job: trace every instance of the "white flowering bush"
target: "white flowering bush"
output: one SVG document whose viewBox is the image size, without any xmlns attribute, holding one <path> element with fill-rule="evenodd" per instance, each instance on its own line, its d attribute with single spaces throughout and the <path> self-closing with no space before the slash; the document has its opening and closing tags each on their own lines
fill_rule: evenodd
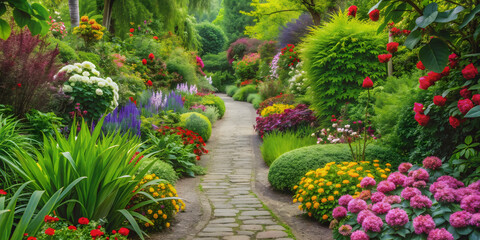
<svg viewBox="0 0 480 240">
<path fill-rule="evenodd" d="M 306 77 L 306 73 L 302 68 L 302 62 L 298 63 L 297 67 L 293 69 L 289 72 L 289 76 L 291 77 L 288 82 L 289 84 L 289 88 L 292 93 L 297 96 L 300 95 L 305 95 L 307 91 L 308 87 L 306 83 L 307 79 Z"/>
<path fill-rule="evenodd" d="M 117 84 L 109 77 L 105 78 L 100 78 L 100 72 L 96 70 L 96 66 L 90 62 L 86 61 L 82 63 L 76 63 L 73 65 L 64 66 L 59 72 L 60 73 L 66 72 L 68 79 L 63 86 L 63 92 L 68 95 L 71 96 L 72 104 L 80 103 L 87 112 L 85 116 L 87 119 L 94 120 L 99 119 L 102 115 L 115 109 L 118 105 L 118 101 L 119 97 L 118 92 L 119 89 Z"/>
</svg>

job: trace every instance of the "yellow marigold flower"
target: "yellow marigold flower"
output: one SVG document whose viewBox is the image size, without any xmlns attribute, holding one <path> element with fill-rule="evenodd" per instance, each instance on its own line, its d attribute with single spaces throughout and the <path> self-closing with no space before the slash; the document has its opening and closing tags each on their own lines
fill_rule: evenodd
<svg viewBox="0 0 480 240">
<path fill-rule="evenodd" d="M 100 24 L 96 23 L 94 24 L 92 24 L 92 29 L 99 30 L 100 30 L 102 26 Z"/>
<path fill-rule="evenodd" d="M 343 171 L 339 171 L 338 170 L 337 175 L 344 175 L 346 173 Z"/>
<path fill-rule="evenodd" d="M 149 227 L 151 225 L 148 223 L 143 224 L 146 226 L 144 227 Z"/>
<path fill-rule="evenodd" d="M 330 196 L 332 195 L 328 196 L 328 201 L 333 201 L 334 200 L 334 196 Z"/>
<path fill-rule="evenodd" d="M 324 191 L 323 187 L 322 189 L 321 187 L 319 190 L 318 188 L 318 193 L 323 193 Z"/>
<path fill-rule="evenodd" d="M 315 202 L 314 205 L 314 209 L 316 209 L 321 205 L 317 202 Z"/>
<path fill-rule="evenodd" d="M 305 190 L 301 189 L 298 189 L 300 190 L 297 192 L 301 193 Z"/>
<path fill-rule="evenodd" d="M 167 229 L 168 228 L 170 227 L 170 223 L 168 221 L 166 224 Z"/>
<path fill-rule="evenodd" d="M 158 218 L 158 214 L 154 213 L 156 214 L 153 214 L 153 218 L 156 219 Z"/>
<path fill-rule="evenodd" d="M 383 178 L 387 178 L 387 175 L 383 174 L 380 176 Z"/>
<path fill-rule="evenodd" d="M 305 204 L 307 208 L 308 209 L 311 207 L 312 203 L 310 202 L 308 202 Z"/>
<path fill-rule="evenodd" d="M 162 219 L 167 219 L 168 216 L 165 214 L 164 213 L 162 217 L 164 218 Z"/>
<path fill-rule="evenodd" d="M 337 195 L 339 194 L 339 191 L 333 191 L 335 192 L 332 194 Z"/>
<path fill-rule="evenodd" d="M 327 216 L 326 214 L 322 216 L 323 221 L 324 220 L 327 220 L 328 218 L 328 214 Z"/>
<path fill-rule="evenodd" d="M 312 213 L 310 212 L 308 212 L 308 216 L 311 217 L 312 217 Z"/>
<path fill-rule="evenodd" d="M 337 188 L 339 188 L 343 185 L 339 184 L 336 184 L 335 187 Z"/>
<path fill-rule="evenodd" d="M 372 171 L 368 170 L 365 170 L 365 172 L 370 173 Z"/>
<path fill-rule="evenodd" d="M 376 163 L 372 165 L 375 167 L 379 167 L 379 165 L 380 164 Z"/>
<path fill-rule="evenodd" d="M 311 199 L 313 201 L 315 201 L 317 198 L 317 196 L 312 196 Z"/>
<path fill-rule="evenodd" d="M 326 198 L 322 198 L 321 202 L 323 203 L 327 202 L 327 199 Z"/>
<path fill-rule="evenodd" d="M 148 214 L 152 214 L 154 212 L 150 209 L 147 210 Z"/>
<path fill-rule="evenodd" d="M 293 199 L 293 203 L 296 203 L 298 200 L 297 199 Z"/>
<path fill-rule="evenodd" d="M 292 188 L 295 190 L 299 187 L 296 185 Z"/>
<path fill-rule="evenodd" d="M 153 187 L 150 187 L 149 190 L 149 192 L 153 193 L 155 191 Z"/>
<path fill-rule="evenodd" d="M 389 163 L 384 164 L 388 167 L 389 167 L 393 166 Z"/>
<path fill-rule="evenodd" d="M 303 209 L 302 205 L 299 205 L 298 208 L 299 210 L 303 210 Z"/>
<path fill-rule="evenodd" d="M 357 167 L 356 170 L 359 171 L 363 170 L 363 167 Z"/>
<path fill-rule="evenodd" d="M 320 183 L 317 185 L 321 187 L 325 185 L 324 183 Z"/>
<path fill-rule="evenodd" d="M 345 184 L 349 184 L 351 182 L 348 180 L 343 180 L 342 183 Z"/>
<path fill-rule="evenodd" d="M 356 178 L 360 175 L 357 173 L 352 173 L 350 176 L 354 178 Z"/>
<path fill-rule="evenodd" d="M 87 28 L 86 27 L 86 25 L 80 25 L 79 27 L 83 29 Z"/>
<path fill-rule="evenodd" d="M 299 202 L 303 202 L 304 198 L 303 200 L 303 197 L 299 197 L 298 200 Z"/>
<path fill-rule="evenodd" d="M 314 187 L 315 186 L 311 184 L 309 185 L 308 186 L 308 190 L 312 190 Z"/>
<path fill-rule="evenodd" d="M 361 188 L 361 185 L 359 184 L 357 184 L 356 187 Z"/>
<path fill-rule="evenodd" d="M 330 182 L 327 182 L 326 185 L 328 186 L 330 186 L 334 183 Z"/>
<path fill-rule="evenodd" d="M 158 197 L 160 195 L 156 192 L 155 191 L 152 195 L 154 196 L 152 197 Z"/>
<path fill-rule="evenodd" d="M 374 163 L 378 163 L 380 161 L 378 160 L 373 160 Z"/>
<path fill-rule="evenodd" d="M 391 170 L 389 168 L 385 168 L 385 171 L 390 172 Z"/>
<path fill-rule="evenodd" d="M 88 22 L 89 20 L 88 16 L 82 16 L 81 19 L 82 22 Z"/>
<path fill-rule="evenodd" d="M 163 213 L 162 210 L 158 210 L 158 214 L 162 214 Z"/>
<path fill-rule="evenodd" d="M 381 170 L 383 169 L 379 170 L 380 173 L 385 173 L 385 170 Z"/>
<path fill-rule="evenodd" d="M 369 173 L 368 173 L 367 176 L 373 178 L 375 177 L 371 174 Z"/>
</svg>

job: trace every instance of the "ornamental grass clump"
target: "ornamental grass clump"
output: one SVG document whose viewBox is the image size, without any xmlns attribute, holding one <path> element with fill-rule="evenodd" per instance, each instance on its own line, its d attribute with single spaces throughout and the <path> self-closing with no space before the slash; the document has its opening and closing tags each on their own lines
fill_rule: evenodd
<svg viewBox="0 0 480 240">
<path fill-rule="evenodd" d="M 432 156 L 424 159 L 423 168 L 407 163 L 400 164 L 398 171 L 390 174 L 386 180 L 380 182 L 361 186 L 366 191 L 370 192 L 369 196 L 355 198 L 349 195 L 342 196 L 338 207 L 333 210 L 335 219 L 333 223 L 335 225 L 334 239 L 354 239 L 358 235 L 367 236 L 367 238 L 384 239 L 476 239 L 480 238 L 479 224 L 480 216 L 480 180 L 467 186 L 462 182 L 451 176 L 445 174 L 449 171 L 449 167 L 442 164 L 441 159 Z M 367 218 L 363 218 L 364 215 L 374 216 L 378 221 L 365 222 Z M 348 211 L 345 215 L 342 211 L 346 205 Z M 348 233 L 343 229 L 352 229 Z"/>
<path fill-rule="evenodd" d="M 376 182 L 384 181 L 389 176 L 391 164 L 380 165 L 378 160 L 374 160 L 372 164 L 370 161 L 336 163 L 332 162 L 326 164 L 325 167 L 307 172 L 298 184 L 294 187 L 295 193 L 293 203 L 300 202 L 299 209 L 306 212 L 311 217 L 325 223 L 339 217 L 344 218 L 347 213 L 346 207 L 351 212 L 359 213 L 367 208 L 367 206 L 362 199 L 366 199 L 371 197 L 371 191 L 368 190 L 362 191 L 362 187 L 369 187 L 374 186 Z M 358 203 L 351 206 L 346 204 L 346 200 L 350 200 L 357 199 Z M 338 203 L 343 206 L 334 210 Z M 348 196 L 340 198 L 343 195 Z"/>
</svg>

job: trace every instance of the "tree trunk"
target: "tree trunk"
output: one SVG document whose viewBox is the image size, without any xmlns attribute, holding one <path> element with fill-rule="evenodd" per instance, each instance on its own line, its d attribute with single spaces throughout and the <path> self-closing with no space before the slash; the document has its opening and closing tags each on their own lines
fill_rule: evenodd
<svg viewBox="0 0 480 240">
<path fill-rule="evenodd" d="M 68 0 L 70 13 L 71 23 L 72 28 L 79 26 L 80 21 L 79 10 L 79 0 Z"/>
<path fill-rule="evenodd" d="M 388 68 L 387 66 L 387 70 L 388 76 L 392 76 L 393 74 L 393 61 L 391 58 L 387 64 Z M 390 43 L 394 41 L 392 40 L 394 40 L 392 35 L 389 35 L 389 39 L 388 42 Z"/>
<path fill-rule="evenodd" d="M 313 9 L 308 8 L 307 10 L 308 10 L 312 17 L 313 23 L 318 26 L 319 25 L 320 25 L 322 18 L 321 14 Z"/>
<path fill-rule="evenodd" d="M 104 0 L 103 20 L 103 24 L 109 32 L 114 32 L 112 31 L 112 27 L 111 20 L 112 16 L 111 16 L 113 4 L 114 0 Z"/>
</svg>

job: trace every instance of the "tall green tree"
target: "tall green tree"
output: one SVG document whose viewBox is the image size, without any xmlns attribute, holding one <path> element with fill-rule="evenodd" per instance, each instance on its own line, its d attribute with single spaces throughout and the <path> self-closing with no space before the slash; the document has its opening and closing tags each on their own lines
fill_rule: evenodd
<svg viewBox="0 0 480 240">
<path fill-rule="evenodd" d="M 233 42 L 237 39 L 245 36 L 244 32 L 246 26 L 250 26 L 254 25 L 253 17 L 242 14 L 240 11 L 253 11 L 254 9 L 250 4 L 252 0 L 224 0 L 223 4 L 224 6 L 224 12 L 223 27 L 226 34 L 229 38 L 229 42 Z"/>
</svg>

